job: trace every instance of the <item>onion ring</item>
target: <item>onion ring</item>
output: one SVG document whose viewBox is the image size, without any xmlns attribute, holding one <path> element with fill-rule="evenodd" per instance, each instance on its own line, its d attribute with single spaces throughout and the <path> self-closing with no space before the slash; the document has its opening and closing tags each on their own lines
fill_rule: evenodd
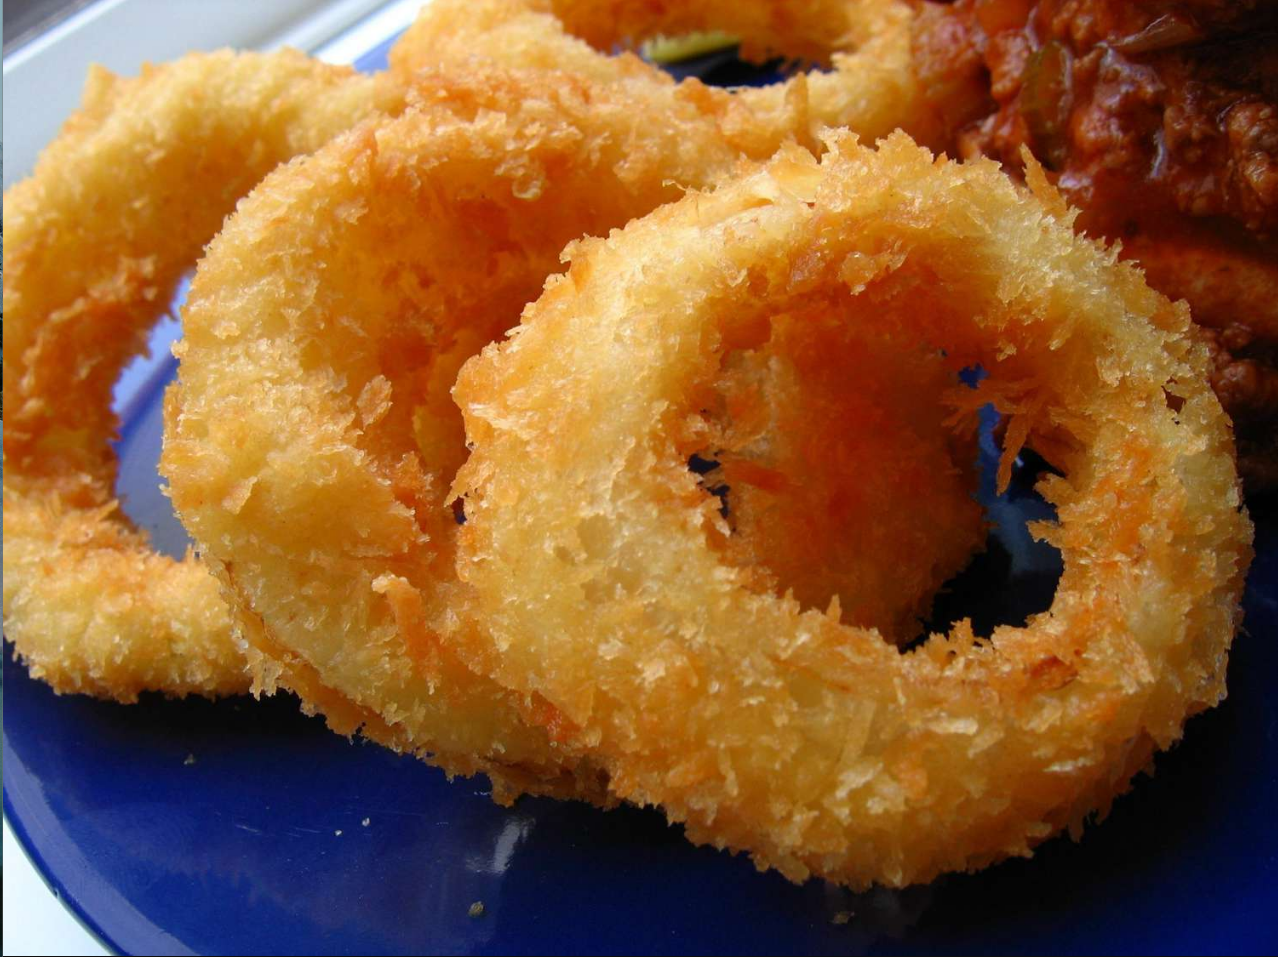
<svg viewBox="0 0 1278 957">
<path fill-rule="evenodd" d="M 577 0 L 437 0 L 427 7 L 390 52 L 391 69 L 407 81 L 421 68 L 456 69 L 482 59 L 501 66 L 569 73 L 596 83 L 650 81 L 660 88 L 650 99 L 659 110 L 663 100 L 696 101 L 741 154 L 766 159 L 788 138 L 818 150 L 820 130 L 827 126 L 848 127 L 869 141 L 901 127 L 923 143 L 939 143 L 945 128 L 937 110 L 918 82 L 911 55 L 913 7 L 903 0 L 826 0 L 796 14 L 793 5 L 770 0 L 718 3 L 581 2 Z M 766 87 L 727 90 L 707 87 L 694 78 L 676 84 L 668 75 L 631 54 L 607 55 L 619 42 L 638 42 L 663 30 L 697 30 L 718 27 L 743 36 L 745 55 L 781 54 L 833 64 L 831 72 L 809 71 Z"/>
<path fill-rule="evenodd" d="M 145 350 L 147 331 L 171 300 L 175 285 L 238 199 L 278 163 L 313 149 L 366 117 L 402 108 L 403 92 L 389 76 L 365 77 L 288 50 L 270 54 L 198 53 L 123 80 L 98 67 L 90 71 L 82 106 L 42 155 L 32 176 L 5 193 L 4 390 L 8 404 L 4 433 L 4 628 L 32 673 L 60 692 L 81 692 L 132 702 L 141 690 L 218 695 L 247 691 L 247 673 L 214 581 L 191 555 L 179 562 L 153 552 L 146 537 L 121 512 L 113 491 L 118 462 L 110 445 L 118 424 L 110 408 L 111 389 L 126 361 Z"/>
<path fill-rule="evenodd" d="M 1229 424 L 1208 384 L 1206 348 L 1192 336 L 1188 311 L 1147 288 L 1139 272 L 1071 230 L 1072 215 L 1031 162 L 1036 203 L 988 161 L 956 166 L 894 134 L 872 152 L 846 133 L 830 133 L 822 162 L 796 148 L 713 193 L 691 195 L 602 240 L 583 241 L 509 341 L 465 365 L 455 388 L 474 450 L 453 488 L 466 499 L 457 566 L 485 611 L 484 628 L 461 629 L 449 640 L 463 655 L 517 693 L 542 696 L 555 708 L 565 752 L 593 756 L 621 800 L 658 804 L 697 841 L 742 850 L 797 881 L 814 874 L 852 885 L 905 885 L 1017 855 L 1108 806 L 1155 751 L 1179 739 L 1186 716 L 1219 702 L 1250 549 L 1251 525 L 1242 507 Z M 791 598 L 759 594 L 714 544 L 715 506 L 682 468 L 689 417 L 737 343 L 765 342 L 772 319 L 813 311 L 943 350 L 954 366 L 983 365 L 989 376 L 965 403 L 992 401 L 1010 417 L 1004 467 L 1027 439 L 1064 473 L 1039 483 L 1060 521 L 1034 530 L 1061 551 L 1065 568 L 1050 611 L 977 640 L 966 622 L 906 654 Z"/>
<path fill-rule="evenodd" d="M 176 509 L 236 607 L 261 689 L 289 686 L 336 728 L 425 755 L 451 773 L 487 772 L 502 799 L 523 790 L 606 800 L 594 763 L 561 756 L 554 708 L 535 696 L 511 694 L 457 660 L 446 639 L 471 617 L 470 597 L 452 569 L 458 522 L 445 492 L 466 454 L 461 419 L 448 394 L 460 364 L 503 332 L 559 265 L 562 246 L 585 232 L 599 232 L 682 195 L 678 177 L 715 179 L 738 162 L 732 149 L 687 155 L 679 113 L 656 127 L 623 89 L 473 69 L 463 83 L 431 75 L 413 112 L 391 122 L 368 124 L 267 178 L 231 218 L 200 264 L 185 310 L 179 377 L 166 403 L 166 443 L 161 462 Z M 870 612 L 892 620 L 917 612 L 919 595 L 936 585 L 937 563 L 925 547 L 896 581 L 876 585 Z M 965 471 L 949 463 L 929 477 L 960 517 L 934 534 L 960 540 L 963 561 L 983 532 Z M 851 575 L 850 593 L 870 587 Z"/>
<path fill-rule="evenodd" d="M 107 406 L 110 387 L 128 358 L 142 350 L 144 333 L 168 301 L 177 279 L 238 197 L 276 163 L 314 147 L 373 112 L 400 110 L 402 95 L 389 77 L 361 78 L 288 52 L 266 56 L 195 55 L 121 82 L 102 69 L 91 73 L 84 104 L 42 161 L 34 177 L 5 196 L 11 236 L 4 306 L 10 318 L 10 356 L 4 375 L 12 413 L 5 440 L 5 630 L 33 673 L 61 691 L 81 691 L 131 702 L 144 689 L 217 695 L 245 690 L 245 677 L 225 612 L 198 562 L 155 555 L 144 535 L 123 516 L 113 494 L 116 463 L 109 445 L 116 423 Z M 402 79 L 412 77 L 424 63 L 457 63 L 478 53 L 524 68 L 558 62 L 566 48 L 585 75 L 653 81 L 643 104 L 666 113 L 662 99 L 673 94 L 680 117 L 702 116 L 691 146 L 675 144 L 669 176 L 682 184 L 705 185 L 709 171 L 725 168 L 734 152 L 765 157 L 788 135 L 811 139 L 806 87 L 796 82 L 763 95 L 759 105 L 693 84 L 679 86 L 633 57 L 605 58 L 565 35 L 553 19 L 517 2 L 483 6 L 437 4 L 426 12 L 390 54 Z M 881 46 L 902 46 L 901 4 L 872 0 L 876 28 L 857 35 L 867 43 L 859 69 L 884 70 L 884 76 L 840 87 L 864 90 L 880 112 L 899 101 Z M 93 216 L 84 215 L 88 194 L 94 195 Z M 94 191 L 95 177 L 113 179 Z"/>
</svg>

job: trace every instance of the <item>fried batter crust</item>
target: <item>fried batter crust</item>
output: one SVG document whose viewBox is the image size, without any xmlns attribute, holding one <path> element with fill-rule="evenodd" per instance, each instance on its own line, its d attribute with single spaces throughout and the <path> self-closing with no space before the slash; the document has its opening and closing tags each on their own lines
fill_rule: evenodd
<svg viewBox="0 0 1278 957">
<path fill-rule="evenodd" d="M 796 147 L 713 192 L 693 194 L 607 237 L 575 245 L 569 271 L 526 310 L 519 330 L 463 367 L 455 390 L 474 450 L 454 487 L 466 500 L 457 567 L 483 604 L 484 629 L 460 630 L 452 643 L 507 688 L 541 695 L 558 710 L 565 750 L 597 759 L 618 798 L 660 805 L 695 840 L 742 851 L 798 881 L 813 874 L 853 885 L 902 885 L 1028 853 L 1041 840 L 1107 809 L 1153 752 L 1178 740 L 1187 717 L 1220 700 L 1250 552 L 1251 526 L 1242 508 L 1229 423 L 1207 381 L 1209 354 L 1192 332 L 1188 311 L 1148 288 L 1138 271 L 1073 230 L 1073 215 L 1032 164 L 1036 201 L 991 163 L 944 163 L 897 134 L 870 151 L 839 133 L 819 163 Z M 1009 418 L 1003 470 L 1027 442 L 1062 471 L 1039 485 L 1060 519 L 1034 530 L 1062 552 L 1064 571 L 1050 610 L 979 641 L 965 622 L 905 653 L 789 596 L 760 593 L 715 543 L 718 510 L 683 467 L 682 424 L 736 342 L 761 342 L 810 307 L 856 328 L 942 350 L 956 367 L 980 364 L 989 374 L 967 402 L 993 401 Z"/>
<path fill-rule="evenodd" d="M 111 390 L 124 364 L 145 349 L 148 330 L 168 306 L 178 280 L 242 195 L 277 164 L 320 145 L 366 117 L 402 108 L 403 92 L 389 77 L 373 78 L 311 60 L 296 51 L 252 54 L 195 54 L 123 80 L 98 67 L 91 70 L 81 106 L 42 155 L 32 176 L 11 188 L 4 197 L 5 240 L 4 299 L 4 631 L 33 673 L 61 692 L 81 692 L 132 702 L 141 690 L 218 695 L 247 691 L 249 678 L 215 582 L 191 555 L 180 561 L 158 555 L 121 511 L 114 492 L 116 419 L 111 410 Z"/>
</svg>

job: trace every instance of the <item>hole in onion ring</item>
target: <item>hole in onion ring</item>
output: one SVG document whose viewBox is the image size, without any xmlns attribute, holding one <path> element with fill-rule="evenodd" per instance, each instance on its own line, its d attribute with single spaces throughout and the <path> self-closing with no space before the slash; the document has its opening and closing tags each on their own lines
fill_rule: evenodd
<svg viewBox="0 0 1278 957">
<path fill-rule="evenodd" d="M 793 597 L 803 608 L 836 609 L 842 621 L 876 629 L 896 645 L 916 638 L 938 587 L 965 566 L 986 540 L 985 519 L 977 500 L 975 411 L 955 416 L 944 400 L 960 383 L 939 352 L 895 335 L 867 334 L 865 326 L 819 298 L 806 306 L 725 330 L 723 349 L 709 377 L 695 389 L 695 405 L 685 424 L 686 460 L 705 496 L 718 499 L 718 522 L 706 533 L 712 545 L 729 563 L 748 572 L 754 590 Z"/>
<path fill-rule="evenodd" d="M 990 404 L 980 409 L 979 440 L 972 442 L 930 431 L 918 445 L 922 418 L 909 411 L 916 395 L 932 395 L 931 417 L 946 386 L 956 379 L 972 390 L 988 376 L 978 366 L 954 374 L 943 369 L 944 354 L 919 355 L 901 369 L 871 342 L 861 342 L 843 322 L 826 320 L 824 332 L 813 335 L 823 320 L 819 309 L 810 315 L 773 317 L 771 329 L 744 329 L 738 348 L 726 353 L 710 391 L 712 398 L 699 404 L 694 425 L 713 437 L 686 459 L 704 494 L 718 499 L 723 528 L 715 544 L 735 564 L 755 571 L 758 590 L 793 594 L 805 608 L 827 609 L 837 597 L 844 621 L 875 626 L 905 650 L 933 632 L 947 633 L 959 620 L 970 619 L 975 636 L 987 637 L 1000 625 L 1024 626 L 1029 616 L 1049 609 L 1062 571 L 1059 549 L 1031 537 L 1028 522 L 1056 520 L 1056 513 L 1033 488 L 1041 474 L 1058 471 L 1027 447 L 1017 454 L 1007 489 L 997 488 L 1006 422 Z M 938 528 L 948 523 L 954 531 L 941 534 L 946 549 L 935 566 L 922 565 L 909 543 L 934 550 Z M 882 383 L 885 367 L 898 376 L 897 385 L 872 394 L 863 383 Z M 873 554 L 875 568 L 892 570 L 886 579 L 873 579 L 861 557 Z M 800 325 L 808 347 L 796 357 L 792 351 Z M 900 501 L 879 494 L 900 495 L 904 487 L 918 493 Z M 928 497 L 931 513 L 915 515 Z M 891 596 L 878 606 L 866 596 Z M 923 576 L 903 586 L 900 577 Z M 787 419 L 785 409 L 803 410 Z"/>
<path fill-rule="evenodd" d="M 707 493 L 720 499 L 719 511 L 722 518 L 729 519 L 730 515 L 729 487 L 725 482 L 718 480 L 721 476 L 719 469 L 720 463 L 716 460 L 695 453 L 689 457 L 688 464 L 689 470 L 695 474 L 703 477 L 700 483 Z"/>
<path fill-rule="evenodd" d="M 110 445 L 120 460 L 115 489 L 125 515 L 148 534 L 156 552 L 181 560 L 192 541 L 174 513 L 163 484 L 156 482 L 155 469 L 162 443 L 163 423 L 161 395 L 175 374 L 177 362 L 171 353 L 171 344 L 180 337 L 179 308 L 185 299 L 189 285 L 189 274 L 180 282 L 167 314 L 159 320 L 149 336 L 147 352 L 137 356 L 125 366 L 116 385 L 113 407 L 120 420 L 120 433 Z"/>
<path fill-rule="evenodd" d="M 695 77 L 708 85 L 721 87 L 764 86 L 784 81 L 796 72 L 821 68 L 813 64 L 786 60 L 780 57 L 772 58 L 760 63 L 749 62 L 740 56 L 740 48 L 735 44 L 730 47 L 677 60 L 655 63 L 677 80 Z"/>
<path fill-rule="evenodd" d="M 939 589 L 921 635 L 950 633 L 956 623 L 969 618 L 975 636 L 986 639 L 1001 625 L 1023 627 L 1030 616 L 1050 609 L 1063 568 L 1060 552 L 1054 545 L 1034 539 L 1027 526 L 1030 521 L 1056 521 L 1056 510 L 1033 488 L 1041 475 L 1060 473 L 1032 449 L 1023 449 L 1013 467 L 1011 484 L 1001 494 L 997 490 L 997 474 L 1001 449 L 996 437 L 1000 418 L 991 406 L 981 412 L 981 439 L 977 466 L 980 473 L 979 500 L 992 522 L 984 550 L 976 555 L 970 564 Z"/>
</svg>

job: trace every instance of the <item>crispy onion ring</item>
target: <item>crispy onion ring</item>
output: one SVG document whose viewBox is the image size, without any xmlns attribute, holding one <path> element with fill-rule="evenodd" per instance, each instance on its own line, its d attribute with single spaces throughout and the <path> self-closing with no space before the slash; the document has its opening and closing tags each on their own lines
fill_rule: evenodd
<svg viewBox="0 0 1278 957">
<path fill-rule="evenodd" d="M 676 3 L 619 2 L 603 3 L 557 0 L 435 0 L 390 51 L 391 69 L 407 81 L 423 66 L 442 69 L 485 60 L 502 66 L 570 73 L 596 83 L 650 81 L 660 87 L 649 98 L 655 126 L 664 115 L 665 101 L 695 101 L 742 154 L 763 159 L 789 138 L 817 150 L 821 128 L 845 125 L 869 141 L 901 127 L 921 142 L 938 143 L 945 126 L 918 82 L 911 58 L 912 5 L 902 0 L 825 0 L 796 12 L 794 5 L 770 0 Z M 668 75 L 631 54 L 607 55 L 618 43 L 640 41 L 659 32 L 719 28 L 741 35 L 745 55 L 780 54 L 832 64 L 833 70 L 801 72 L 781 83 L 763 87 L 728 90 L 708 87 L 692 78 L 676 84 Z"/>
<path fill-rule="evenodd" d="M 403 92 L 389 76 L 367 77 L 287 51 L 264 54 L 198 53 L 123 80 L 98 67 L 89 74 L 82 106 L 42 155 L 33 175 L 4 196 L 6 242 L 4 280 L 6 421 L 4 431 L 4 630 L 32 672 L 61 692 L 84 692 L 131 702 L 142 689 L 215 695 L 246 691 L 248 676 L 215 582 L 191 555 L 179 562 L 154 553 L 146 537 L 123 515 L 114 494 L 117 460 L 110 444 L 118 426 L 110 407 L 111 389 L 126 361 L 145 350 L 147 332 L 171 300 L 176 284 L 240 197 L 277 164 L 323 143 L 369 116 L 402 108 Z"/>
<path fill-rule="evenodd" d="M 812 873 L 853 885 L 902 885 L 1016 855 L 1109 805 L 1153 753 L 1179 739 L 1187 716 L 1221 699 L 1252 530 L 1241 504 L 1229 425 L 1207 382 L 1205 348 L 1191 335 L 1188 311 L 1147 288 L 1138 272 L 1071 230 L 1072 216 L 1040 175 L 1030 175 L 1041 202 L 1016 189 L 991 162 L 955 166 L 894 135 L 872 152 L 846 134 L 831 134 L 821 163 L 797 148 L 713 193 L 691 195 L 602 240 L 585 240 L 571 252 L 571 269 L 528 309 L 513 339 L 465 365 L 455 390 L 474 449 L 454 488 L 466 497 L 457 568 L 484 606 L 484 628 L 457 631 L 450 643 L 507 687 L 552 703 L 566 752 L 593 755 L 620 799 L 661 805 L 695 840 L 742 850 L 798 881 Z M 1007 457 L 1028 440 L 1064 473 L 1039 484 L 1060 520 L 1034 530 L 1061 551 L 1065 567 L 1051 610 L 981 641 L 964 622 L 907 654 L 790 598 L 758 593 L 714 543 L 715 507 L 682 468 L 690 415 L 737 345 L 768 341 L 755 327 L 812 311 L 944 350 L 953 365 L 983 364 L 989 375 L 971 401 L 993 401 L 1009 417 Z"/>
<path fill-rule="evenodd" d="M 229 221 L 200 264 L 185 310 L 179 379 L 168 396 L 162 472 L 170 481 L 174 506 L 235 603 L 261 687 L 290 686 L 341 731 L 362 730 L 381 743 L 423 754 L 452 773 L 488 772 L 502 797 L 524 790 L 606 800 L 594 762 L 563 758 L 555 740 L 562 732 L 554 709 L 536 695 L 512 694 L 458 660 L 445 638 L 471 616 L 470 597 L 452 568 L 458 526 L 447 487 L 466 454 L 461 418 L 448 393 L 460 364 L 507 329 L 559 265 L 562 246 L 585 232 L 599 232 L 682 195 L 677 177 L 704 181 L 725 173 L 738 162 L 732 149 L 685 155 L 678 114 L 657 127 L 617 89 L 473 71 L 464 84 L 431 76 L 416 110 L 394 121 L 363 127 L 267 178 Z M 970 497 L 970 473 L 942 455 L 926 479 L 957 516 L 939 528 L 891 583 L 848 576 L 849 605 L 891 620 L 914 613 L 942 570 L 928 548 L 940 535 L 958 540 L 957 564 L 981 541 L 980 515 Z M 915 388 L 953 384 L 934 361 Z M 749 438 L 723 433 L 720 447 L 746 446 Z M 883 442 L 896 448 L 899 429 L 887 428 Z"/>
<path fill-rule="evenodd" d="M 4 295 L 10 330 L 4 377 L 11 410 L 5 437 L 5 627 L 31 671 L 61 691 L 80 691 L 130 701 L 143 689 L 221 694 L 243 690 L 246 682 L 225 613 L 198 562 L 160 557 L 121 512 L 113 492 L 116 463 L 109 442 L 117 426 L 107 404 L 111 386 L 126 361 L 143 349 L 146 330 L 166 305 L 178 278 L 240 196 L 278 162 L 313 148 L 376 111 L 398 112 L 403 96 L 388 77 L 366 78 L 286 52 L 265 56 L 223 53 L 191 56 L 123 81 L 100 69 L 91 73 L 82 107 L 46 152 L 34 176 L 5 195 L 9 237 Z M 748 110 L 726 94 L 691 83 L 676 89 L 666 76 L 631 57 L 608 59 L 564 35 L 557 22 L 518 3 L 482 5 L 439 3 L 427 11 L 391 55 L 401 78 L 411 78 L 423 64 L 458 64 L 477 55 L 524 68 L 576 65 L 587 76 L 639 80 L 656 92 L 634 103 L 665 112 L 663 98 L 675 94 L 677 114 L 699 133 L 689 144 L 648 135 L 639 177 L 649 174 L 657 140 L 670 150 L 670 179 L 701 186 L 736 153 L 765 157 L 787 136 L 806 137 L 811 121 L 799 86 Z M 891 86 L 866 82 L 871 100 L 891 100 Z"/>
</svg>

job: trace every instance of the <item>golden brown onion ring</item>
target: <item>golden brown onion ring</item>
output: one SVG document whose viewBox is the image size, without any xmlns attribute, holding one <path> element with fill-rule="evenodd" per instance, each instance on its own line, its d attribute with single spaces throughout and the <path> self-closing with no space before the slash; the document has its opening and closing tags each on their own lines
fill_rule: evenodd
<svg viewBox="0 0 1278 957">
<path fill-rule="evenodd" d="M 131 702 L 144 689 L 216 695 L 247 690 L 248 677 L 215 582 L 192 556 L 179 562 L 153 553 L 145 535 L 124 517 L 114 494 L 116 419 L 110 408 L 111 389 L 126 361 L 145 350 L 147 331 L 168 306 L 178 280 L 242 195 L 277 164 L 323 143 L 369 116 L 402 108 L 403 93 L 389 76 L 367 77 L 287 51 L 270 54 L 198 53 L 123 80 L 98 67 L 90 72 L 81 107 L 41 156 L 33 175 L 5 193 L 4 346 L 4 630 L 33 673 L 61 692 L 84 692 Z"/>
<path fill-rule="evenodd" d="M 11 408 L 5 443 L 5 629 L 32 670 L 61 691 L 84 691 L 130 701 L 144 688 L 217 694 L 242 690 L 245 682 L 223 610 L 197 561 L 159 557 L 120 511 L 113 493 L 115 462 L 108 443 L 116 425 L 105 398 L 122 365 L 142 348 L 145 332 L 167 302 L 177 278 L 239 196 L 277 162 L 314 147 L 375 110 L 398 111 L 401 97 L 388 78 L 358 78 L 287 52 L 270 56 L 196 55 L 122 81 L 99 69 L 91 75 L 83 106 L 48 151 L 34 176 L 5 196 L 10 236 L 4 301 L 10 320 L 5 382 Z M 520 67 L 572 66 L 588 77 L 657 82 L 643 103 L 664 115 L 673 95 L 679 116 L 700 115 L 692 144 L 677 144 L 669 175 L 678 182 L 700 185 L 735 152 L 764 157 L 788 136 L 809 141 L 820 116 L 808 109 L 806 85 L 799 81 L 745 99 L 691 84 L 680 86 L 632 57 L 604 58 L 563 34 L 556 21 L 519 3 L 441 4 L 426 12 L 391 56 L 405 78 L 426 62 L 458 64 L 478 54 Z M 856 69 L 871 73 L 839 89 L 856 92 L 857 107 L 839 115 L 871 133 L 887 108 L 900 109 L 894 60 L 885 51 L 901 46 L 903 5 L 875 0 L 864 4 L 846 36 L 866 46 Z M 751 17 L 705 9 L 753 36 Z M 799 55 L 808 55 L 798 34 L 785 33 Z"/>
<path fill-rule="evenodd" d="M 461 419 L 448 394 L 460 364 L 507 329 L 559 265 L 562 245 L 585 232 L 601 232 L 683 194 L 679 182 L 713 180 L 736 164 L 735 152 L 713 138 L 702 152 L 690 152 L 682 123 L 702 124 L 693 103 L 657 124 L 625 88 L 594 86 L 565 75 L 556 83 L 475 68 L 463 83 L 429 76 L 416 109 L 395 121 L 364 126 L 267 178 L 229 221 L 200 264 L 185 310 L 180 374 L 166 404 L 167 439 L 161 463 L 179 515 L 232 597 L 262 686 L 288 685 L 344 732 L 358 728 L 387 745 L 428 755 L 451 773 L 489 772 L 502 796 L 524 790 L 604 798 L 593 762 L 562 758 L 557 739 L 571 732 L 539 696 L 509 693 L 455 657 L 446 638 L 472 615 L 471 599 L 452 568 L 458 523 L 446 489 L 466 454 Z M 959 540 L 958 563 L 979 543 L 981 528 L 966 472 L 940 441 L 928 485 L 945 490 L 955 524 L 934 532 Z M 924 547 L 899 575 L 863 602 L 893 620 L 937 583 L 939 561 Z M 915 386 L 952 386 L 938 366 Z M 849 575 L 849 608 L 869 583 Z"/>
<path fill-rule="evenodd" d="M 570 73 L 597 83 L 651 81 L 660 88 L 651 96 L 653 126 L 663 123 L 662 103 L 669 99 L 696 100 L 740 153 L 758 158 L 769 157 L 781 143 L 791 138 L 814 149 L 820 148 L 819 131 L 826 126 L 847 126 L 869 141 L 901 127 L 922 142 L 935 142 L 945 127 L 917 80 L 911 57 L 912 6 L 903 0 L 828 0 L 800 6 L 773 0 L 730 2 L 581 2 L 577 0 L 436 0 L 421 13 L 390 54 L 391 69 L 407 81 L 423 66 L 457 70 L 482 59 L 502 66 Z M 621 42 L 638 42 L 660 31 L 721 28 L 742 36 L 746 55 L 780 54 L 832 64 L 831 71 L 800 72 L 784 82 L 763 87 L 729 90 L 707 87 L 694 78 L 676 84 L 667 74 L 626 52 L 614 57 L 601 52 Z"/>
<path fill-rule="evenodd" d="M 474 449 L 454 488 L 466 497 L 457 568 L 484 608 L 484 628 L 460 629 L 449 642 L 504 686 L 553 704 L 566 751 L 598 760 L 619 799 L 662 805 L 695 841 L 743 850 L 796 880 L 815 874 L 853 885 L 903 885 L 1015 855 L 1107 808 L 1154 752 L 1178 740 L 1186 717 L 1223 697 L 1226 654 L 1236 628 L 1252 530 L 1241 504 L 1229 425 L 1207 382 L 1207 352 L 1191 333 L 1188 311 L 1147 288 L 1139 272 L 1071 230 L 1072 215 L 1040 176 L 1031 176 L 1042 202 L 1017 189 L 991 162 L 955 166 L 894 135 L 875 152 L 835 133 L 820 164 L 798 147 L 713 193 L 691 195 L 602 240 L 584 240 L 509 341 L 466 364 L 455 390 Z M 683 468 L 687 424 L 703 385 L 790 316 L 826 314 L 895 339 L 944 350 L 954 366 L 983 365 L 990 375 L 968 404 L 993 400 L 1009 417 L 1007 457 L 1029 440 L 1063 471 L 1039 485 L 1060 518 L 1034 531 L 1061 550 L 1065 568 L 1050 611 L 977 640 L 966 622 L 906 654 L 793 599 L 758 593 L 714 543 L 715 506 Z"/>
</svg>

